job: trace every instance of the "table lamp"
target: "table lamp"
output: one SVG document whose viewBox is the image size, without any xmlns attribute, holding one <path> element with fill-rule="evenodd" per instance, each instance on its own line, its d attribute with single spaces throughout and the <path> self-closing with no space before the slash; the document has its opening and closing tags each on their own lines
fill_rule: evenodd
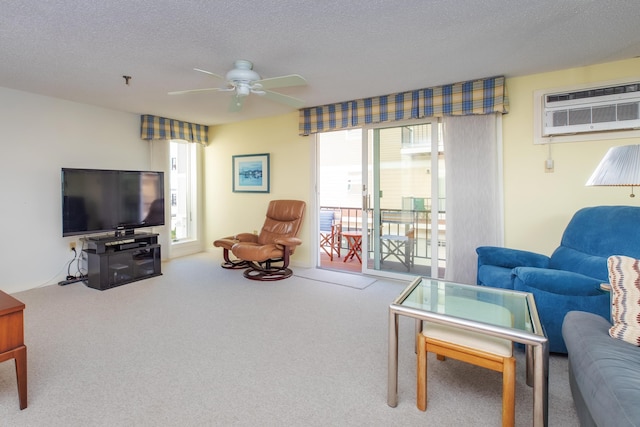
<svg viewBox="0 0 640 427">
<path fill-rule="evenodd" d="M 610 148 L 597 167 L 587 182 L 586 186 L 631 186 L 631 191 L 630 197 L 635 197 L 632 187 L 640 185 L 640 145 L 628 145 Z"/>
</svg>

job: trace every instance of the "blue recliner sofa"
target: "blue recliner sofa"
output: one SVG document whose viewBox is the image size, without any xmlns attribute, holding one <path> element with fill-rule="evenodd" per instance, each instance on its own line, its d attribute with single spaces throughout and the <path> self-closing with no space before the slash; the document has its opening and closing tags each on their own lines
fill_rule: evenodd
<svg viewBox="0 0 640 427">
<path fill-rule="evenodd" d="M 568 353 L 562 334 L 562 325 L 565 315 L 572 310 L 590 312 L 610 319 L 610 294 L 600 289 L 600 283 L 608 283 L 607 258 L 612 255 L 624 255 L 640 259 L 640 207 L 624 206 L 597 206 L 584 208 L 576 212 L 564 231 L 560 245 L 550 257 L 527 251 L 498 247 L 483 246 L 476 249 L 478 256 L 477 285 L 489 286 L 531 292 L 534 296 L 540 319 L 549 340 L 549 351 L 557 353 Z"/>
</svg>

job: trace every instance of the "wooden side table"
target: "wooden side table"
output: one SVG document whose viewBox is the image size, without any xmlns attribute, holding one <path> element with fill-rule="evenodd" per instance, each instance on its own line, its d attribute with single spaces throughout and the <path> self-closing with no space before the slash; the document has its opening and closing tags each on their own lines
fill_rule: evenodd
<svg viewBox="0 0 640 427">
<path fill-rule="evenodd" d="M 25 304 L 0 290 L 0 363 L 14 358 L 15 364 L 20 408 L 21 410 L 27 408 L 27 350 L 24 344 L 24 329 L 23 312 Z"/>
<path fill-rule="evenodd" d="M 349 259 L 350 260 L 356 257 L 361 264 L 362 262 L 361 256 L 362 234 L 359 232 L 351 232 L 343 232 L 342 234 L 345 238 L 348 244 L 349 251 L 342 261 L 346 263 Z"/>
</svg>

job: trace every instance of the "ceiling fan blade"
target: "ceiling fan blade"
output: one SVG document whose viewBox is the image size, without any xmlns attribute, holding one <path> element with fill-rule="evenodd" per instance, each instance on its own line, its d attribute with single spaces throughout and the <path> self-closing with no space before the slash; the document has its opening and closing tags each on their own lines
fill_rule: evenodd
<svg viewBox="0 0 640 427">
<path fill-rule="evenodd" d="M 196 89 L 188 90 L 176 91 L 168 92 L 168 95 L 178 95 L 197 92 L 214 91 L 225 91 L 232 90 L 234 89 L 218 88 L 204 88 L 202 89 Z"/>
<path fill-rule="evenodd" d="M 196 68 L 194 68 L 194 70 L 199 72 L 204 73 L 219 79 L 224 80 L 225 80 L 225 77 L 219 75 L 202 69 Z"/>
<path fill-rule="evenodd" d="M 302 86 L 307 84 L 306 80 L 301 76 L 297 74 L 293 74 L 291 75 L 284 76 L 262 79 L 257 81 L 254 83 L 259 83 L 263 89 L 272 89 L 276 88 L 298 86 Z"/>
<path fill-rule="evenodd" d="M 242 97 L 235 95 L 231 99 L 228 110 L 230 112 L 239 112 L 242 108 L 246 96 L 242 96 Z"/>
<path fill-rule="evenodd" d="M 299 99 L 286 95 L 281 94 L 276 92 L 268 91 L 263 91 L 265 92 L 263 96 L 266 98 L 279 103 L 285 104 L 297 109 L 304 106 L 305 102 Z"/>
</svg>

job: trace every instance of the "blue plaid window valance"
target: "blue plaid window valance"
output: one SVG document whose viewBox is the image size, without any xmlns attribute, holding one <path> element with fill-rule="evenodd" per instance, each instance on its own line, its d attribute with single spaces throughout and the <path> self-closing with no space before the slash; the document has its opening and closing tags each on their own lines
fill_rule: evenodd
<svg viewBox="0 0 640 427">
<path fill-rule="evenodd" d="M 358 127 L 377 123 L 431 117 L 454 116 L 478 114 L 508 113 L 508 101 L 504 76 L 495 77 L 387 95 L 301 109 L 299 120 L 299 135 L 309 135 L 315 133 Z"/>
<path fill-rule="evenodd" d="M 208 126 L 180 121 L 166 118 L 149 115 L 141 115 L 141 139 L 146 140 L 166 140 L 179 139 L 206 145 L 208 142 Z"/>
</svg>

